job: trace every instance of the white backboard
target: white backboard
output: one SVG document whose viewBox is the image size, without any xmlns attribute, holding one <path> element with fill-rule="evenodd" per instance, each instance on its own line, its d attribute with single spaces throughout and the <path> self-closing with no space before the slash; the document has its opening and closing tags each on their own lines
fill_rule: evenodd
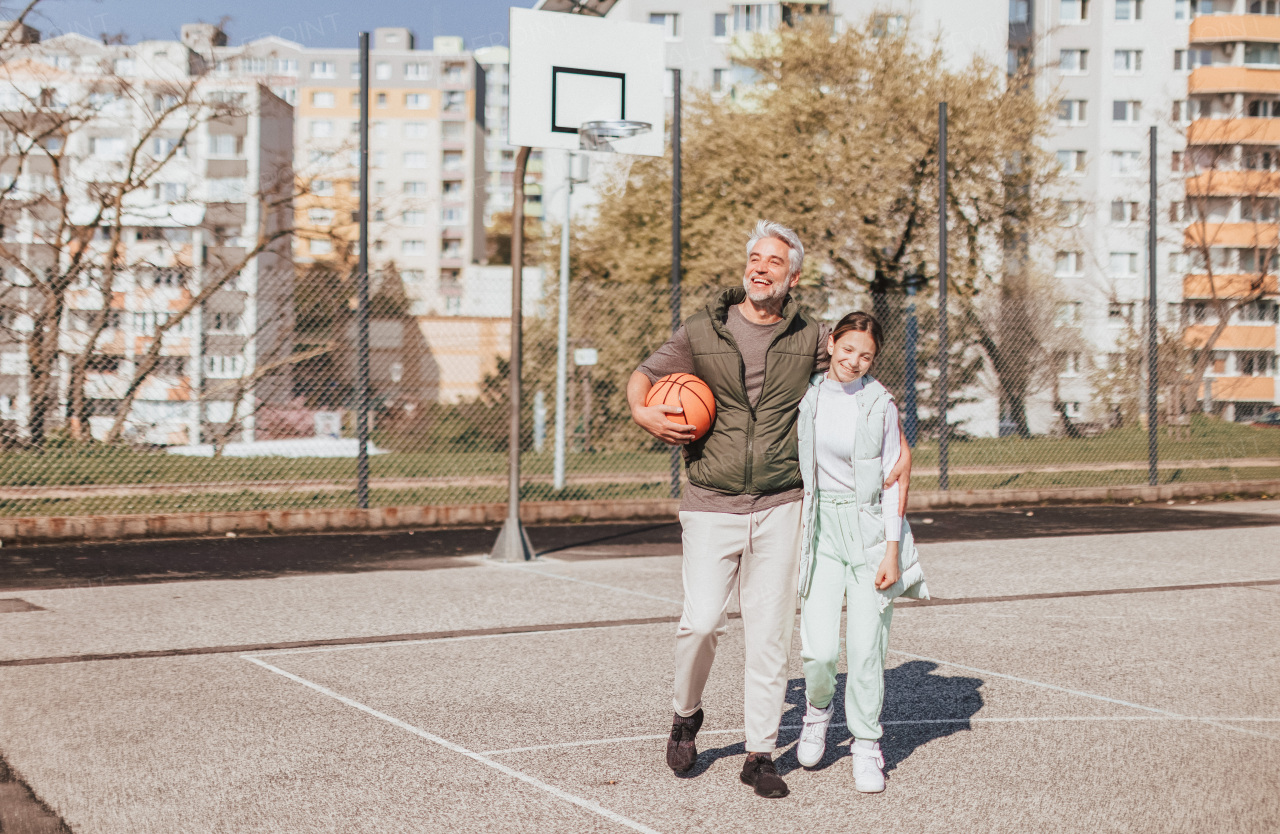
<svg viewBox="0 0 1280 834">
<path fill-rule="evenodd" d="M 609 20 L 582 15 L 511 8 L 510 17 L 509 141 L 510 145 L 571 150 L 579 149 L 578 127 L 588 121 L 633 120 L 652 124 L 650 132 L 610 142 L 618 153 L 655 156 L 664 154 L 665 84 L 665 35 L 662 26 Z"/>
</svg>

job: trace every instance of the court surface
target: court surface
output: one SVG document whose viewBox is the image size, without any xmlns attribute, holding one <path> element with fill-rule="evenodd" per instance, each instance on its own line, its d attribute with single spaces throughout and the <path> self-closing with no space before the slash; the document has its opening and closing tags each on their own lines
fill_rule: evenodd
<svg viewBox="0 0 1280 834">
<path fill-rule="evenodd" d="M 804 697 L 796 645 L 778 763 L 793 792 L 785 800 L 761 800 L 737 780 L 743 757 L 741 620 L 731 618 L 708 689 L 698 764 L 690 776 L 677 779 L 662 761 L 670 717 L 672 638 L 681 600 L 679 545 L 669 542 L 564 545 L 532 565 L 499 565 L 456 553 L 353 572 L 287 572 L 259 578 L 9 584 L 0 595 L 0 804 L 0 830 L 101 832 L 702 831 L 1280 831 L 1280 502 L 1168 507 L 1170 523 L 1077 535 L 935 541 L 921 548 L 934 604 L 900 603 L 893 621 L 885 713 L 888 791 L 871 797 L 853 791 L 847 734 L 837 713 L 826 760 L 813 771 L 798 767 L 793 751 Z M 1191 509 L 1218 519 L 1198 528 L 1184 522 Z"/>
</svg>

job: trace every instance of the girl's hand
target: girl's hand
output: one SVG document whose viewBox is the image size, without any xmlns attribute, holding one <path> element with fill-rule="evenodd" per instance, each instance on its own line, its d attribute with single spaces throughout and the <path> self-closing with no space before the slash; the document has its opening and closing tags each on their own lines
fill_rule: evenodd
<svg viewBox="0 0 1280 834">
<path fill-rule="evenodd" d="M 899 542 L 887 542 L 885 555 L 880 564 L 875 577 L 875 587 L 879 590 L 886 590 L 898 581 L 901 575 L 898 556 L 899 550 Z"/>
</svg>

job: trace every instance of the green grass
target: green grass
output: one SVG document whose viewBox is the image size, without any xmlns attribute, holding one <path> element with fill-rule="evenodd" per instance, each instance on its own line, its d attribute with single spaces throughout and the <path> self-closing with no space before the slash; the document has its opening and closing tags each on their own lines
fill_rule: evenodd
<svg viewBox="0 0 1280 834">
<path fill-rule="evenodd" d="M 0 516 L 222 511 L 355 506 L 352 491 L 257 492 L 251 488 L 255 482 L 319 480 L 354 483 L 355 463 L 351 459 L 193 458 L 95 444 L 51 446 L 43 451 L 0 452 L 0 486 L 45 486 L 179 484 L 241 484 L 246 488 L 219 494 L 185 494 L 180 490 L 156 496 L 106 496 L 0 500 Z M 985 438 L 953 442 L 950 453 L 952 489 L 1004 489 L 1145 484 L 1146 468 L 1127 470 L 966 474 L 953 468 L 988 465 L 1039 467 L 1147 460 L 1147 435 L 1140 427 L 1113 430 L 1095 438 Z M 1280 430 L 1252 427 L 1195 415 L 1187 439 L 1171 440 L 1162 429 L 1159 450 L 1162 461 L 1280 458 Z M 372 478 L 504 476 L 508 463 L 504 453 L 407 451 L 375 456 L 371 460 Z M 663 450 L 568 455 L 568 473 L 597 475 L 602 478 L 645 472 L 659 477 L 669 471 L 669 454 Z M 505 500 L 504 486 L 423 487 L 404 490 L 378 489 L 375 484 L 371 497 L 373 505 L 468 503 Z M 547 483 L 526 484 L 522 492 L 530 499 L 666 497 L 666 484 L 589 484 L 556 493 Z M 1280 467 L 1238 467 L 1224 468 L 1161 468 L 1161 483 L 1207 483 L 1280 477 Z M 549 476 L 553 468 L 552 454 L 549 450 L 522 455 L 522 472 L 527 476 Z M 937 467 L 937 442 L 924 442 L 917 447 L 914 462 L 918 469 Z M 920 475 L 913 479 L 913 489 L 935 490 L 938 478 Z"/>
</svg>

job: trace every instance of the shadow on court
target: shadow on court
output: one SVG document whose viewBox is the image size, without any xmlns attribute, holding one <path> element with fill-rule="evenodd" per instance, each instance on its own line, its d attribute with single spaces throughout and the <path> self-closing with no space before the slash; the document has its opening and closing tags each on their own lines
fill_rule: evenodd
<svg viewBox="0 0 1280 834">
<path fill-rule="evenodd" d="M 891 771 L 920 747 L 930 742 L 971 728 L 969 721 L 985 704 L 979 689 L 985 682 L 979 678 L 934 675 L 937 664 L 927 661 L 911 661 L 885 671 L 885 702 L 881 718 L 886 724 L 881 744 L 886 772 Z M 846 726 L 844 695 L 847 675 L 842 673 L 837 676 L 836 708 L 827 737 L 827 748 L 823 760 L 813 769 L 825 769 L 840 759 L 849 757 L 852 737 Z M 787 699 L 789 707 L 782 718 L 782 726 L 799 726 L 805 713 L 804 678 L 789 681 Z M 778 760 L 779 772 L 784 774 L 800 767 L 792 746 Z M 800 730 L 786 730 L 779 743 L 798 740 Z M 936 721 L 940 723 L 890 724 L 894 721 Z"/>
<path fill-rule="evenodd" d="M 979 678 L 936 675 L 937 663 L 916 660 L 885 670 L 886 697 L 882 715 L 882 722 L 906 721 L 939 722 L 912 724 L 887 724 L 881 743 L 887 773 L 920 748 L 934 740 L 972 729 L 970 721 L 985 705 L 980 689 L 985 682 Z M 843 697 L 847 675 L 841 672 L 837 677 L 836 709 L 828 732 L 826 754 L 814 770 L 822 770 L 849 756 L 852 738 L 847 728 Z M 701 749 L 695 767 L 681 778 L 695 778 L 705 772 L 718 760 L 746 754 L 745 742 Z M 782 727 L 799 727 L 805 713 L 804 678 L 789 680 L 786 699 L 787 707 L 781 720 Z M 780 774 L 784 775 L 801 767 L 791 745 L 775 759 Z M 799 729 L 783 729 L 778 737 L 780 749 L 799 739 Z"/>
</svg>

